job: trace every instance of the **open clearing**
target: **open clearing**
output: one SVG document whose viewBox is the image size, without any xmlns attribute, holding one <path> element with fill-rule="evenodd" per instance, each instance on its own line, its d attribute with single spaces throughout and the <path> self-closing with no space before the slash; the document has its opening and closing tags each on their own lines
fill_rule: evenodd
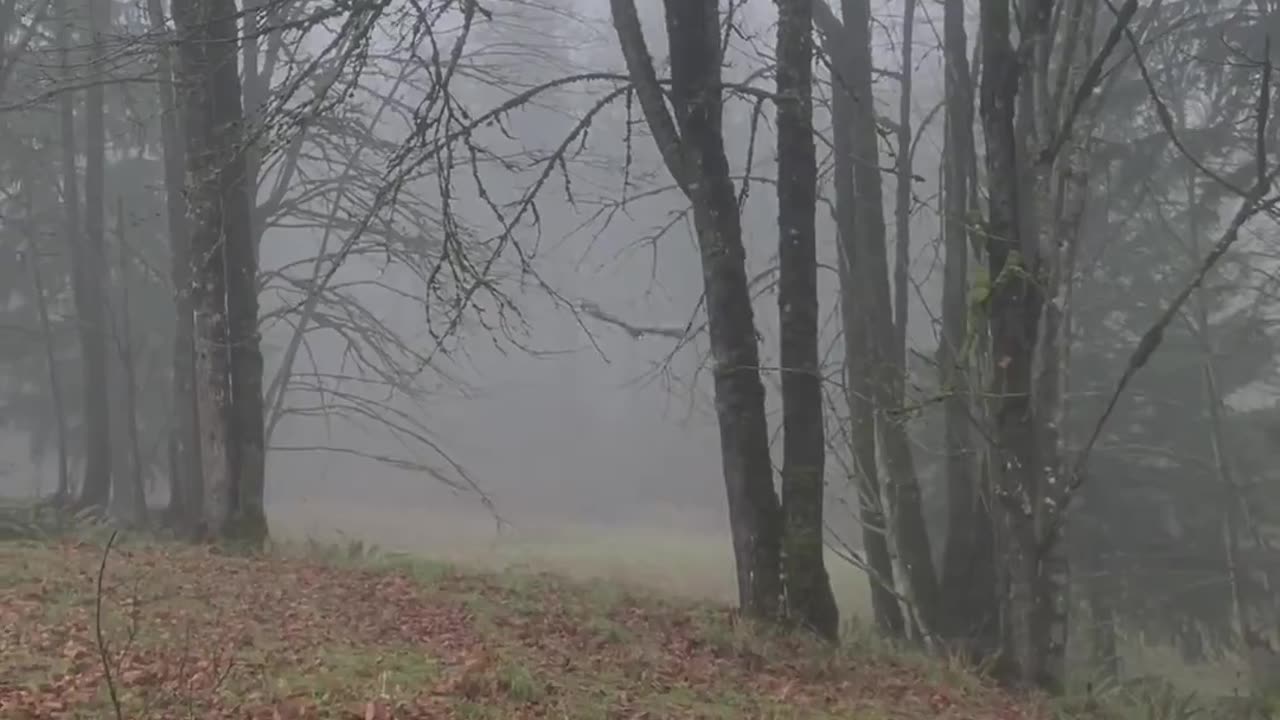
<svg viewBox="0 0 1280 720">
<path fill-rule="evenodd" d="M 860 720 L 916 720 L 922 718 L 1006 720 L 1047 717 L 1038 706 L 1016 701 L 957 671 L 852 641 L 838 651 L 819 647 L 804 638 L 754 632 L 717 606 L 661 599 L 602 583 L 579 583 L 548 574 L 464 572 L 398 557 L 268 555 L 249 559 L 186 546 L 123 544 L 110 551 L 101 597 L 96 589 L 104 547 L 84 541 L 51 544 L 0 543 L 0 718 L 114 718 L 96 633 L 99 599 L 107 659 L 124 718 L 357 718 L 846 718 Z"/>
<path fill-rule="evenodd" d="M 676 512 L 648 512 L 628 525 L 593 525 L 565 516 L 524 512 L 511 519 L 514 524 L 497 533 L 493 516 L 466 503 L 457 503 L 444 510 L 407 503 L 402 507 L 384 504 L 306 500 L 267 507 L 273 537 L 300 542 L 312 540 L 345 544 L 355 537 L 384 549 L 451 562 L 463 567 L 499 571 L 512 569 L 555 572 L 577 580 L 604 581 L 642 588 L 668 596 L 728 604 L 736 600 L 736 583 L 729 527 L 701 516 L 687 523 L 672 519 Z M 864 573 L 829 551 L 826 565 L 843 618 L 867 618 L 870 613 L 869 587 Z"/>
</svg>

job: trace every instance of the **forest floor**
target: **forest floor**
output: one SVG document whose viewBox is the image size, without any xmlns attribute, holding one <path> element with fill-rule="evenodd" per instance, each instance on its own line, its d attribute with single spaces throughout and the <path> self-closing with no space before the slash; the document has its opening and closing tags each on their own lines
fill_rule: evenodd
<svg viewBox="0 0 1280 720">
<path fill-rule="evenodd" d="M 103 542 L 0 542 L 0 718 L 210 718 L 387 720 L 395 718 L 842 718 L 861 720 L 915 720 L 925 718 L 1008 720 L 1048 717 L 1043 706 L 1010 698 L 956 669 L 853 641 L 836 651 L 801 637 L 756 632 L 715 606 L 656 598 L 603 583 L 578 583 L 543 573 L 470 573 L 399 557 L 371 559 L 356 549 L 240 557 L 205 548 L 137 542 L 119 544 L 105 556 Z"/>
</svg>

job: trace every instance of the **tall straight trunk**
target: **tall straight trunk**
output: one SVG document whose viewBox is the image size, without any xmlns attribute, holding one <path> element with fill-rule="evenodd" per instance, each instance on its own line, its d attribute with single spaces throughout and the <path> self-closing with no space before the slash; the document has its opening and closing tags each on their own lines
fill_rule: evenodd
<svg viewBox="0 0 1280 720">
<path fill-rule="evenodd" d="M 260 545 L 265 539 L 262 362 L 257 324 L 256 258 L 250 231 L 250 204 L 244 152 L 243 114 L 238 66 L 236 8 L 231 0 L 181 0 L 174 11 L 181 38 L 179 45 L 186 104 L 188 193 L 192 199 L 191 248 L 197 263 L 195 290 L 196 330 L 196 381 L 204 486 L 204 523 L 206 532 L 214 538 Z"/>
<path fill-rule="evenodd" d="M 257 242 L 253 232 L 253 201 L 257 179 L 250 175 L 246 156 L 254 144 L 246 131 L 239 66 L 237 10 L 234 0 L 204 0 L 214 5 L 213 46 L 209 52 L 214 74 L 215 147 L 223 160 L 218 177 L 225 261 L 232 406 L 231 456 L 236 480 L 228 500 L 232 522 L 227 534 L 259 546 L 266 538 L 263 373 L 259 322 Z"/>
<path fill-rule="evenodd" d="M 243 3 L 244 11 L 244 26 L 242 45 L 243 66 L 242 81 L 243 120 L 249 133 L 257 133 L 269 90 L 269 79 L 265 83 L 260 66 L 260 37 L 257 27 L 263 13 L 265 4 L 263 0 L 247 0 Z M 252 212 L 249 221 L 250 232 L 255 253 L 255 263 L 265 227 L 256 213 L 262 161 L 260 149 L 257 142 L 249 142 L 243 153 Z"/>
<path fill-rule="evenodd" d="M 1039 500 L 1040 459 L 1037 450 L 1037 425 L 1031 401 L 1032 367 L 1040 310 L 1040 290 L 1035 279 L 1039 268 L 1036 238 L 1026 236 L 1024 214 L 1035 198 L 1026 196 L 1021 180 L 1026 176 L 1018 155 L 1023 145 L 1015 132 L 1015 109 L 1019 87 L 1019 63 L 1010 41 L 1010 14 L 1007 0 L 981 0 L 981 30 L 982 52 L 981 115 L 986 143 L 986 159 L 989 194 L 986 246 L 990 281 L 989 318 L 993 364 L 992 387 L 995 455 L 991 467 L 1001 600 L 1003 612 L 1002 673 L 1007 681 L 1024 686 L 1044 686 L 1052 683 L 1046 675 L 1050 635 L 1048 598 L 1042 578 L 1036 517 Z"/>
<path fill-rule="evenodd" d="M 157 43 L 157 90 L 160 102 L 167 220 L 175 310 L 175 328 L 171 362 L 171 418 L 169 430 L 169 520 L 181 530 L 189 533 L 199 526 L 202 512 L 202 481 L 194 377 L 194 311 L 192 299 L 193 265 L 184 193 L 185 155 L 179 113 L 176 104 L 172 47 L 171 43 Z M 161 37 L 173 37 L 167 27 L 161 0 L 148 0 L 147 7 L 152 31 Z"/>
<path fill-rule="evenodd" d="M 904 386 L 903 368 L 897 365 L 892 303 L 890 298 L 882 188 L 878 163 L 879 151 L 875 115 L 872 103 L 871 13 L 869 0 L 842 0 L 845 29 L 852 60 L 851 76 L 839 79 L 846 90 L 852 94 L 852 146 L 854 158 L 855 211 L 857 251 L 851 258 L 855 260 L 856 286 L 868 327 L 867 339 L 870 363 L 871 396 L 875 405 L 877 432 L 888 476 L 889 524 L 902 570 L 907 597 L 912 601 L 915 619 L 928 634 L 938 627 L 941 600 L 922 509 L 920 489 L 905 425 L 895 411 L 901 406 Z"/>
<path fill-rule="evenodd" d="M 32 289 L 38 313 L 45 352 L 45 359 L 48 366 L 50 402 L 55 421 L 56 441 L 58 456 L 58 482 L 54 498 L 60 502 L 70 496 L 70 485 L 68 461 L 67 423 L 61 376 L 58 370 L 55 339 L 48 311 L 48 304 L 39 265 L 39 250 L 29 236 L 25 256 L 32 283 Z M 30 207 L 30 197 L 28 193 L 27 200 L 27 222 L 32 222 Z"/>
<path fill-rule="evenodd" d="M 228 455 L 231 418 L 230 365 L 227 328 L 226 279 L 218 171 L 222 161 L 213 142 L 213 68 L 209 54 L 212 36 L 211 22 L 215 14 L 212 4 L 201 0 L 175 0 L 172 5 L 175 24 L 178 32 L 178 86 L 183 90 L 179 106 L 184 109 L 182 123 L 185 134 L 186 191 L 189 211 L 187 218 L 193 267 L 191 294 L 194 318 L 194 393 L 200 433 L 199 442 L 203 486 L 201 523 L 192 531 L 197 537 L 220 538 L 230 517 L 228 504 L 235 470 Z"/>
<path fill-rule="evenodd" d="M 137 381 L 135 368 L 129 290 L 130 278 L 124 224 L 124 203 L 118 199 L 116 214 L 120 295 L 120 320 L 116 339 L 124 382 L 123 393 L 127 439 L 129 446 L 128 471 L 115 478 L 113 491 L 117 500 L 117 510 L 123 514 L 129 522 L 140 525 L 146 521 L 147 515 L 146 497 L 143 476 L 143 463 L 137 416 Z"/>
<path fill-rule="evenodd" d="M 704 279 L 722 459 L 737 570 L 739 598 L 744 613 L 762 619 L 776 619 L 780 608 L 780 513 L 774 487 L 764 403 L 765 395 L 759 372 L 759 353 L 746 269 L 740 217 L 723 141 L 719 8 L 716 0 L 664 0 L 667 33 L 671 50 L 671 98 L 675 118 L 669 112 L 645 41 L 633 0 L 610 0 L 611 12 L 626 63 L 648 125 L 669 170 L 691 202 Z"/>
<path fill-rule="evenodd" d="M 910 222 L 912 199 L 911 100 L 913 73 L 912 63 L 913 51 L 913 36 L 916 0 L 903 0 L 903 24 L 901 52 L 901 76 L 898 124 L 896 135 L 895 241 L 894 286 L 894 351 L 896 364 L 905 371 L 908 316 L 908 300 L 910 237 Z"/>
<path fill-rule="evenodd" d="M 985 659 L 997 651 L 999 642 L 998 611 L 995 595 L 995 556 L 991 545 L 990 514 L 975 477 L 977 466 L 970 425 L 975 409 L 971 393 L 972 349 L 977 346 L 978 327 L 970 327 L 968 290 L 970 241 L 970 178 L 976 161 L 972 130 L 974 116 L 973 93 L 968 59 L 963 0 L 946 0 L 944 11 L 944 41 L 946 104 L 946 140 L 944 156 L 944 265 L 941 339 L 937 359 L 944 399 L 945 470 L 949 522 L 943 554 L 942 586 L 949 603 L 945 630 L 948 638 L 973 660 Z"/>
<path fill-rule="evenodd" d="M 841 312 L 845 351 L 845 391 L 851 426 L 850 444 L 859 485 L 859 516 L 870 584 L 872 605 L 877 627 L 889 637 L 903 637 L 906 623 L 895 589 L 895 575 L 888 540 L 886 519 L 878 469 L 874 404 L 871 400 L 871 359 L 865 314 L 858 287 L 858 224 L 855 217 L 856 191 L 854 184 L 855 157 L 852 145 L 854 101 L 847 89 L 847 79 L 853 76 L 853 62 L 850 57 L 844 27 L 830 12 L 825 2 L 815 6 L 815 22 L 825 39 L 825 46 L 836 67 L 832 105 L 834 173 L 838 243 Z"/>
<path fill-rule="evenodd" d="M 780 318 L 784 447 L 782 475 L 783 555 L 787 609 L 792 618 L 832 641 L 838 638 L 839 626 L 838 610 L 824 563 L 823 520 L 825 437 L 819 355 L 816 232 L 817 165 L 813 134 L 812 67 L 813 59 L 812 0 L 780 0 L 777 39 L 777 119 L 779 258 L 778 302 Z"/>
<path fill-rule="evenodd" d="M 85 232 L 79 244 L 80 281 L 76 301 L 82 347 L 84 412 L 86 453 L 85 475 L 80 498 L 81 505 L 106 507 L 111 493 L 111 444 L 107 368 L 107 300 L 105 286 L 105 90 L 103 82 L 94 82 L 86 92 Z M 90 66 L 100 73 L 105 52 L 105 34 L 109 25 L 110 0 L 88 0 L 89 30 L 92 36 Z"/>
<path fill-rule="evenodd" d="M 64 243 L 70 260 L 73 298 L 78 320 L 83 303 L 84 283 L 83 279 L 85 264 L 81 256 L 79 184 L 76 162 L 76 139 L 74 117 L 75 94 L 69 89 L 59 94 L 59 120 L 60 130 Z M 59 0 L 55 9 L 58 20 L 56 39 L 59 49 L 60 79 L 69 85 L 73 80 L 71 48 L 73 40 L 71 31 L 73 19 L 69 0 Z M 77 322 L 78 333 L 83 359 L 84 341 L 83 326 Z M 68 480 L 67 499 L 71 491 Z"/>
</svg>

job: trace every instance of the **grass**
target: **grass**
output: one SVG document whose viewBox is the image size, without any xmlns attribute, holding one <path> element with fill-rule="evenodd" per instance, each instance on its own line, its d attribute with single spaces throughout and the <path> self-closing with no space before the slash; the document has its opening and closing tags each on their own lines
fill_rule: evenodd
<svg viewBox="0 0 1280 720">
<path fill-rule="evenodd" d="M 605 527 L 558 518 L 519 516 L 512 519 L 516 525 L 497 534 L 493 519 L 480 511 L 434 512 L 374 505 L 352 506 L 308 500 L 269 507 L 273 535 L 300 543 L 315 537 L 332 544 L 350 544 L 357 537 L 388 550 L 441 559 L 469 567 L 499 570 L 549 571 L 582 580 L 604 580 L 612 584 L 658 592 L 665 595 L 727 603 L 737 598 L 728 530 L 675 520 L 665 525 L 659 517 L 646 517 L 634 527 Z M 866 618 L 870 607 L 869 587 L 863 573 L 829 552 L 826 563 L 843 617 Z"/>
<path fill-rule="evenodd" d="M 962 674 L 861 642 L 834 650 L 802 636 L 757 630 L 711 602 L 647 594 L 601 580 L 585 582 L 550 573 L 525 571 L 479 572 L 375 552 L 360 544 L 283 546 L 262 557 L 237 557 L 206 548 L 124 542 L 110 556 L 104 583 L 103 614 L 108 661 L 125 718 L 572 718 L 798 718 L 866 720 L 916 720 L 922 718 L 1048 718 L 1040 703 L 1017 701 Z M 103 550 L 98 542 L 67 541 L 47 543 L 0 543 L 0 716 L 7 718 L 100 718 L 114 715 L 94 634 L 96 577 Z"/>
<path fill-rule="evenodd" d="M 355 507 L 341 522 L 314 507 L 306 515 L 293 506 L 288 513 L 272 512 L 273 534 L 286 539 L 256 559 L 134 540 L 113 551 L 106 578 L 104 629 L 125 718 L 502 718 L 751 717 L 913 720 L 920 718 L 1037 718 L 1117 720 L 1244 720 L 1239 699 L 1214 700 L 1241 682 L 1227 665 L 1189 668 L 1154 647 L 1126 648 L 1128 675 L 1162 668 L 1170 684 L 1094 684 L 1090 692 L 1047 704 L 1018 702 L 990 689 L 959 665 L 893 650 L 856 622 L 865 607 L 866 582 L 837 561 L 829 564 L 848 624 L 845 646 L 835 650 L 737 623 L 723 607 L 733 590 L 727 544 L 719 535 L 690 528 L 599 528 L 561 523 L 552 529 L 523 527 L 496 536 L 481 524 L 444 513 L 407 523 L 398 511 Z M 0 543 L 0 718 L 113 717 L 94 637 L 94 581 L 109 528 L 78 522 L 33 534 L 44 542 Z M 341 529 L 313 540 L 307 526 Z"/>
</svg>

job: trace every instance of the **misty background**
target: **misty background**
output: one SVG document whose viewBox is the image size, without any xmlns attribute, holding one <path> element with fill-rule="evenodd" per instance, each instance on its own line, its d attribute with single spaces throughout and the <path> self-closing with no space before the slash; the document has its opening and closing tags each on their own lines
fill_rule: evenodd
<svg viewBox="0 0 1280 720">
<path fill-rule="evenodd" d="M 524 536 L 579 541 L 583 535 L 615 535 L 600 567 L 628 563 L 627 533 L 650 541 L 656 537 L 693 539 L 716 574 L 715 593 L 731 595 L 728 526 L 704 337 L 688 343 L 653 334 L 639 337 L 581 311 L 584 302 L 633 325 L 682 330 L 701 321 L 701 276 L 684 201 L 671 185 L 642 124 L 631 118 L 631 182 L 642 196 L 622 212 L 616 207 L 625 155 L 626 114 L 614 106 L 601 114 L 569 174 L 574 186 L 574 203 L 567 200 L 558 177 L 539 195 L 539 231 L 519 230 L 521 242 L 538 245 L 531 265 L 539 280 L 519 280 L 520 268 L 505 262 L 511 280 L 503 286 L 520 312 L 499 330 L 467 326 L 419 379 L 430 401 L 402 408 L 429 429 L 438 451 L 413 446 L 376 424 L 337 417 L 285 417 L 272 439 L 266 493 L 272 529 L 283 536 L 331 537 L 338 533 L 395 548 L 452 552 L 518 546 Z M 558 1 L 510 6 L 472 39 L 471 59 L 487 73 L 462 86 L 476 108 L 493 105 L 549 76 L 622 65 L 604 3 Z M 591 87 L 557 93 L 511 115 L 506 131 L 530 154 L 553 149 L 599 94 Z M 914 251 L 911 338 L 924 347 L 937 343 L 932 320 L 940 282 L 936 220 L 921 212 L 914 224 L 925 244 Z M 53 490 L 55 458 L 24 458 L 30 434 L 11 427 L 4 432 L 4 493 L 18 495 Z M 750 276 L 776 264 L 776 207 L 770 186 L 758 183 L 743 212 Z M 428 350 L 437 344 L 423 331 L 424 305 L 402 296 L 373 291 L 356 294 L 390 329 Z M 756 32 L 730 54 L 728 76 L 745 76 L 768 52 L 775 13 L 767 2 L 744 5 L 743 27 Z M 321 246 L 317 231 L 267 227 L 260 257 L 264 271 L 306 261 Z M 819 227 L 826 272 L 820 278 L 828 341 L 837 338 L 834 227 L 829 214 L 819 213 Z M 332 446 L 383 456 L 410 455 L 454 477 L 451 461 L 464 468 L 475 488 L 448 487 L 427 474 L 321 447 Z M 345 279 L 384 278 L 412 293 L 416 279 L 374 259 L 348 260 L 339 273 Z M 308 338 L 308 361 L 330 369 L 343 368 L 345 341 L 333 333 Z M 742 102 L 730 104 L 726 119 L 735 148 L 746 148 L 753 108 Z M 263 343 L 269 378 L 290 330 L 265 320 Z M 460 196 L 460 215 L 480 233 L 494 230 L 477 198 Z M 498 172 L 486 180 L 498 193 L 515 194 L 529 183 L 529 174 Z M 763 117 L 755 141 L 758 168 L 773 164 L 771 120 Z M 847 503 L 857 497 L 838 461 L 831 461 L 831 496 Z M 762 334 L 776 330 L 776 305 L 768 292 L 758 297 L 756 315 Z M 658 3 L 640 4 L 658 55 L 664 54 Z M 920 141 L 919 162 L 936 164 L 940 128 L 931 128 Z M 924 58 L 916 88 L 938 90 L 937 57 Z M 835 525 L 852 528 L 855 505 L 834 505 L 831 514 Z M 378 134 L 390 140 L 403 136 L 405 124 L 393 118 L 380 121 Z M 155 219 L 127 209 L 138 232 L 152 229 Z M 935 172 L 915 189 L 922 197 L 938 193 Z M 411 190 L 439 197 L 438 189 L 419 179 Z M 776 364 L 776 350 L 765 342 L 764 364 Z M 262 293 L 263 314 L 271 312 L 273 292 Z M 328 40 L 319 31 L 307 39 L 318 47 Z M 777 422 L 776 378 L 769 397 Z M 894 64 L 887 42 L 882 63 Z"/>
<path fill-rule="evenodd" d="M 345 71 L 329 68 L 295 87 L 309 52 L 319 58 L 339 35 L 321 23 L 301 33 L 300 51 L 262 86 L 270 152 L 259 181 L 262 346 L 269 389 L 266 508 L 272 535 L 290 540 L 356 538 L 392 549 L 498 564 L 527 563 L 729 600 L 734 597 L 733 561 L 701 299 L 703 279 L 686 199 L 674 188 L 638 108 L 603 100 L 625 70 L 605 2 L 590 0 L 504 1 L 470 32 L 451 92 L 473 117 L 513 102 L 441 158 L 398 175 L 431 79 L 427 57 L 454 42 L 459 26 L 432 28 L 438 44 L 405 58 L 397 27 L 381 28 L 340 106 L 311 107 Z M 1232 634 L 1221 529 L 1223 497 L 1247 486 L 1258 530 L 1246 542 L 1263 603 L 1271 603 L 1278 448 L 1275 220 L 1259 216 L 1188 308 L 1113 417 L 1094 455 L 1069 534 L 1075 598 L 1093 614 L 1116 613 L 1131 627 L 1129 658 L 1158 645 L 1190 663 L 1210 660 Z M 1072 344 L 1072 440 L 1088 434 L 1140 334 L 1182 286 L 1235 206 L 1207 190 L 1168 145 L 1140 81 L 1116 69 L 1117 90 L 1098 111 L 1091 158 L 1098 166 L 1081 228 Z M 166 366 L 173 330 L 157 101 L 151 94 L 150 39 L 123 31 L 145 24 L 138 8 L 118 2 L 112 64 L 77 68 L 82 82 L 129 79 L 108 85 L 108 233 L 130 258 L 112 273 L 112 310 L 128 318 L 135 353 L 148 501 L 165 503 Z M 54 132 L 44 100 L 54 61 L 49 50 L 17 62 L 24 85 L 5 115 L 16 177 L 0 230 L 8 303 L 1 321 L 0 494 L 22 497 L 50 494 L 57 482 L 44 358 L 28 289 L 32 247 L 51 286 L 62 265 L 57 227 L 58 195 L 46 161 Z M 946 524 L 938 352 L 943 252 L 939 236 L 943 86 L 940 6 L 922 2 L 913 25 L 913 129 L 906 380 L 903 404 L 930 531 L 940 539 Z M 846 411 L 836 399 L 842 365 L 827 70 L 820 61 L 817 87 L 820 340 L 828 386 L 827 561 L 844 615 L 866 615 L 867 579 L 838 556 L 861 545 Z M 739 94 L 727 101 L 723 126 L 741 207 L 772 434 L 779 435 L 778 310 L 772 282 L 778 245 L 773 110 Z M 1250 91 L 1192 69 L 1173 32 L 1147 47 L 1158 85 L 1176 100 L 1179 122 L 1211 163 L 1235 163 L 1243 151 L 1230 128 L 1251 108 Z M 771 2 L 738 4 L 724 72 L 727 82 L 767 84 L 776 16 Z M 887 125 L 899 111 L 901 5 L 872 3 L 875 111 Z M 336 266 L 320 316 L 297 344 L 296 313 L 338 246 L 359 235 L 359 245 Z M 441 252 L 460 252 L 492 279 L 458 310 L 465 280 L 430 275 Z M 78 364 L 65 282 L 48 290 L 67 377 Z M 667 72 L 660 2 L 638 3 L 660 76 Z M 119 352 L 110 351 L 112 406 L 128 393 Z M 892 152 L 881 152 L 886 209 L 893 204 Z M 512 100 L 552 78 L 572 78 L 526 102 Z M 1201 10 L 1189 2 L 1171 9 L 1171 26 Z M 562 163 L 547 161 L 583 122 Z M 534 194 L 536 208 L 513 220 L 512 209 Z M 118 417 L 112 431 L 116 448 L 129 445 Z M 73 416 L 72 454 L 83 449 Z"/>
</svg>

